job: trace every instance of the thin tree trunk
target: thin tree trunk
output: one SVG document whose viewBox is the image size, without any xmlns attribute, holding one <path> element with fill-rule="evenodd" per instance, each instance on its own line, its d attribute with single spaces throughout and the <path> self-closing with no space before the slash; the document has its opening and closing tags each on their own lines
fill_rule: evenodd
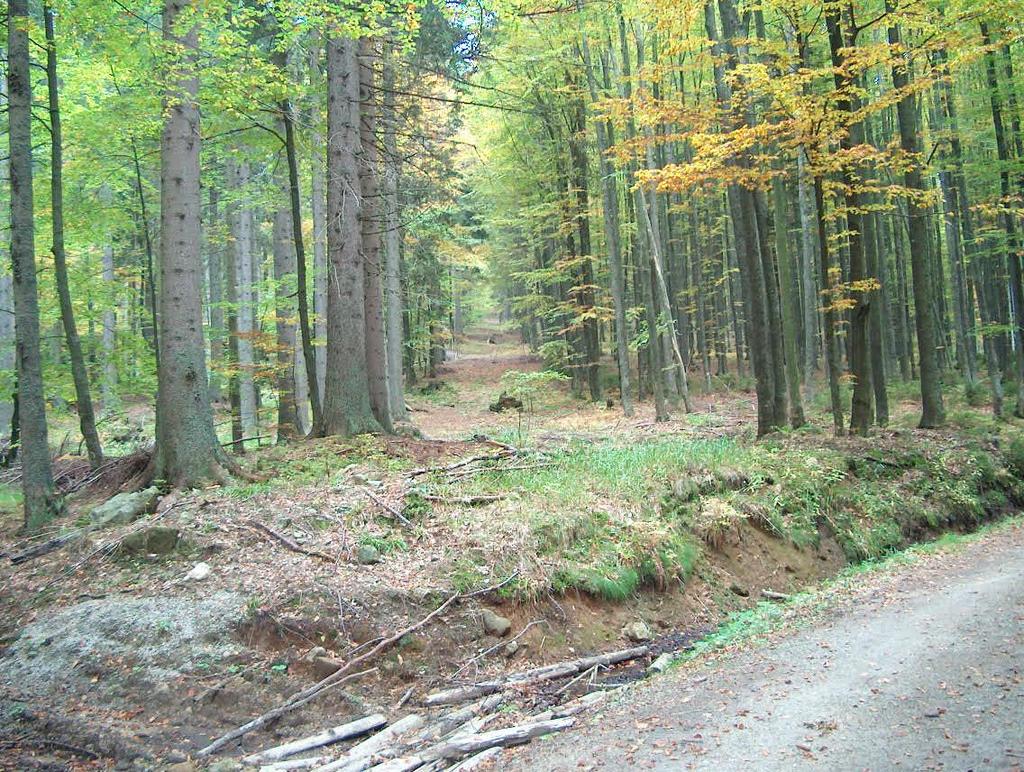
<svg viewBox="0 0 1024 772">
<path fill-rule="evenodd" d="M 41 361 L 40 324 L 35 260 L 31 128 L 31 93 L 28 0 L 10 0 L 8 8 L 8 103 L 11 236 L 11 253 L 15 315 L 17 373 L 18 381 L 16 411 L 18 415 L 25 529 L 35 530 L 47 524 L 62 509 L 55 495 L 47 428 L 46 411 Z"/>
<path fill-rule="evenodd" d="M 776 176 L 773 180 L 773 201 L 775 208 L 775 241 L 780 273 L 781 305 L 785 351 L 786 378 L 789 392 L 790 424 L 794 428 L 799 428 L 806 423 L 800 391 L 798 344 L 798 325 L 799 307 L 796 282 L 796 270 L 788 231 L 789 221 L 787 192 L 782 177 Z"/>
<path fill-rule="evenodd" d="M 215 404 L 222 400 L 222 377 L 217 372 L 217 368 L 222 366 L 224 357 L 225 315 L 223 306 L 224 292 L 224 281 L 223 262 L 221 255 L 223 245 L 219 240 L 215 241 L 213 234 L 217 232 L 218 208 L 219 198 L 217 185 L 210 185 L 208 200 L 208 216 L 203 231 L 207 268 L 207 283 L 209 303 L 209 328 L 211 373 L 210 380 L 211 402 Z"/>
<path fill-rule="evenodd" d="M 317 387 L 322 400 L 325 393 L 326 361 L 327 288 L 328 276 L 325 173 L 325 158 L 317 152 L 311 160 L 311 205 L 313 232 L 313 248 L 314 258 L 313 281 L 314 335 L 319 344 L 315 347 Z M 320 69 L 320 45 L 312 45 L 310 55 L 311 80 L 315 87 L 323 87 Z M 324 147 L 324 140 L 318 128 L 314 128 L 311 145 L 318 151 Z M 314 114 L 312 122 L 315 127 L 320 127 L 320 114 Z"/>
<path fill-rule="evenodd" d="M 237 342 L 238 357 L 237 361 L 242 429 L 246 436 L 254 435 L 257 421 L 254 376 L 255 359 L 254 342 L 255 327 L 254 266 L 254 218 L 252 209 L 243 202 L 235 204 L 232 224 L 235 273 Z M 229 165 L 230 184 L 237 191 L 245 191 L 250 182 L 250 168 L 248 160 L 232 159 Z"/>
<path fill-rule="evenodd" d="M 55 14 L 50 4 L 43 5 L 45 35 L 47 47 L 47 75 L 51 146 L 51 213 L 55 280 L 64 332 L 68 348 L 80 427 L 91 465 L 94 469 L 103 463 L 102 449 L 95 423 L 95 416 L 83 351 L 75 322 L 66 262 L 63 217 L 63 151 L 54 20 Z"/>
<path fill-rule="evenodd" d="M 297 305 L 292 301 L 296 294 L 296 270 L 295 241 L 291 231 L 293 226 L 293 206 L 282 203 L 275 211 L 273 222 L 273 260 L 275 296 L 276 341 L 276 376 L 278 401 L 277 422 L 277 438 L 279 443 L 288 442 L 301 433 L 295 394 L 296 331 L 294 320 Z M 279 186 L 282 197 L 290 198 L 297 188 L 279 178 Z M 315 366 L 309 369 L 315 374 Z"/>
<path fill-rule="evenodd" d="M 403 369 L 404 325 L 401 264 L 401 247 L 402 233 L 400 217 L 399 181 L 401 170 L 401 159 L 398 153 L 395 90 L 394 52 L 388 48 L 384 57 L 384 91 L 382 109 L 384 164 L 383 180 L 384 250 L 387 362 L 391 416 L 394 421 L 407 421 L 409 417 L 405 399 Z"/>
<path fill-rule="evenodd" d="M 986 46 L 985 63 L 986 75 L 998 158 L 1000 162 L 1000 191 L 1002 199 L 1002 220 L 1007 236 L 1006 261 L 1008 269 L 1010 303 L 1013 317 L 1013 336 L 1017 369 L 1017 398 L 1014 415 L 1018 417 L 1024 417 L 1024 289 L 1019 251 L 1019 241 L 1013 212 L 1009 210 L 1012 193 L 1010 173 L 1010 157 L 1002 111 L 1002 104 L 991 37 L 986 24 L 981 22 L 980 26 L 983 42 Z"/>
<path fill-rule="evenodd" d="M 819 176 L 814 176 L 815 207 L 817 211 L 817 220 L 819 255 L 819 270 L 821 283 L 825 296 L 823 327 L 826 365 L 835 433 L 837 437 L 843 435 L 843 411 L 840 388 L 841 372 L 838 347 L 835 337 L 836 314 L 834 308 L 834 299 L 831 293 L 830 260 L 822 181 Z"/>
</svg>

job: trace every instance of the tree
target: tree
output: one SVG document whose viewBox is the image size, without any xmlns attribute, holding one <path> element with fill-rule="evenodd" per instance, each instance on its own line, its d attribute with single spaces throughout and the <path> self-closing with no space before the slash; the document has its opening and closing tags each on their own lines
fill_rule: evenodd
<svg viewBox="0 0 1024 772">
<path fill-rule="evenodd" d="M 29 41 L 30 23 L 27 0 L 10 0 L 8 14 L 8 89 L 11 250 L 15 315 L 18 390 L 17 407 L 21 447 L 23 504 L 26 529 L 33 530 L 42 527 L 61 511 L 55 494 L 49 446 L 42 370 L 38 296 L 35 259 L 32 162 L 31 113 L 32 98 Z"/>
<path fill-rule="evenodd" d="M 157 404 L 157 439 L 154 468 L 155 477 L 177 488 L 193 487 L 226 479 L 229 463 L 216 438 L 208 388 L 201 295 L 202 275 L 200 224 L 200 114 L 197 100 L 199 85 L 195 59 L 198 42 L 198 4 L 192 0 L 164 0 L 162 34 L 165 47 L 167 84 L 163 96 L 164 119 L 160 145 L 161 175 L 159 338 L 161 344 Z"/>
<path fill-rule="evenodd" d="M 328 248 L 326 380 L 320 434 L 348 436 L 382 429 L 371 408 L 366 352 L 366 330 L 364 298 L 365 277 L 360 234 L 361 199 L 359 171 L 360 131 L 358 42 L 337 31 L 327 41 L 328 128 L 327 133 L 327 234 Z"/>
</svg>

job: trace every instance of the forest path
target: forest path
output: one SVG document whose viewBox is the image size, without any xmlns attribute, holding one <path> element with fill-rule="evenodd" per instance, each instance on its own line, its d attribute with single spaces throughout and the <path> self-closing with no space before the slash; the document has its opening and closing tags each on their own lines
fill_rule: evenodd
<svg viewBox="0 0 1024 772">
<path fill-rule="evenodd" d="M 574 730 L 522 749 L 504 768 L 528 770 L 610 769 L 894 769 L 1024 769 L 1024 526 L 1018 524 L 989 535 L 958 552 L 929 555 L 896 570 L 862 576 L 823 620 L 765 646 L 671 673 L 629 690 L 606 710 Z"/>
</svg>

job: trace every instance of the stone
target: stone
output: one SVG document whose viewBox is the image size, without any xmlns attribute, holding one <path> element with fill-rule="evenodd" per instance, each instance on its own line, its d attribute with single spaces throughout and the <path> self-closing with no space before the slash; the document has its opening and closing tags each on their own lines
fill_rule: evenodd
<svg viewBox="0 0 1024 772">
<path fill-rule="evenodd" d="M 651 664 L 648 668 L 648 673 L 662 673 L 669 669 L 675 660 L 677 655 L 667 652 L 658 656 Z"/>
<path fill-rule="evenodd" d="M 518 642 L 514 640 L 507 643 L 503 648 L 503 653 L 506 658 L 510 658 L 514 656 L 519 650 L 520 646 Z"/>
<path fill-rule="evenodd" d="M 185 761 L 174 763 L 167 767 L 167 772 L 197 772 L 198 768 L 192 761 Z"/>
<path fill-rule="evenodd" d="M 363 544 L 358 547 L 356 555 L 357 562 L 364 565 L 371 565 L 381 563 L 383 559 L 379 550 L 371 544 Z"/>
<path fill-rule="evenodd" d="M 204 562 L 199 562 L 185 575 L 184 579 L 187 581 L 202 581 L 209 577 L 212 572 L 210 565 Z"/>
<path fill-rule="evenodd" d="M 484 631 L 488 634 L 497 637 L 503 637 L 509 633 L 513 624 L 508 618 L 501 616 L 486 608 L 483 612 L 482 621 Z"/>
<path fill-rule="evenodd" d="M 237 772 L 242 769 L 242 764 L 236 760 L 230 759 L 224 759 L 210 764 L 207 768 L 207 772 Z"/>
<path fill-rule="evenodd" d="M 120 548 L 125 553 L 138 555 L 147 554 L 153 554 L 164 555 L 169 554 L 175 550 L 179 542 L 179 529 L 167 526 L 153 526 L 126 535 L 121 541 Z"/>
<path fill-rule="evenodd" d="M 92 525 L 97 528 L 103 528 L 118 525 L 124 525 L 132 522 L 145 514 L 155 511 L 156 505 L 161 493 L 155 486 L 140 491 L 128 493 L 120 493 L 90 511 L 89 517 Z"/>
<path fill-rule="evenodd" d="M 622 632 L 623 636 L 632 642 L 639 643 L 650 641 L 654 637 L 652 632 L 646 623 L 641 620 L 630 623 L 623 627 Z"/>
<path fill-rule="evenodd" d="M 326 649 L 322 646 L 314 646 L 302 657 L 302 661 L 307 662 L 313 662 L 319 657 L 325 657 L 328 653 Z"/>
<path fill-rule="evenodd" d="M 749 597 L 749 590 L 744 586 L 738 583 L 733 582 L 730 586 L 730 591 L 736 595 L 744 598 Z"/>
</svg>

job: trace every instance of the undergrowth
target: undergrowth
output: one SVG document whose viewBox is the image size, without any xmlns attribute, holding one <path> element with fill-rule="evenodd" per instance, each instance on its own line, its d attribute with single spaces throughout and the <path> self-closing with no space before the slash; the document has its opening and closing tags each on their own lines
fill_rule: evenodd
<svg viewBox="0 0 1024 772">
<path fill-rule="evenodd" d="M 497 530 L 479 540 L 500 546 L 475 561 L 467 576 L 518 574 L 509 592 L 523 599 L 577 590 L 610 601 L 622 601 L 644 587 L 662 588 L 685 583 L 703 558 L 750 525 L 801 550 L 817 550 L 824 538 L 835 539 L 850 563 L 878 559 L 910 544 L 950 531 L 968 532 L 1024 503 L 1024 439 L 1012 439 L 1002 452 L 971 439 L 964 446 L 944 447 L 942 442 L 901 437 L 899 450 L 854 442 L 849 445 L 761 443 L 752 446 L 733 439 L 691 440 L 663 438 L 627 445 L 612 443 L 576 443 L 554 455 L 529 454 L 513 463 L 453 481 L 434 480 L 438 489 L 450 495 L 502 494 L 509 499 L 485 510 L 459 514 L 466 519 L 454 525 L 478 531 Z"/>
</svg>

